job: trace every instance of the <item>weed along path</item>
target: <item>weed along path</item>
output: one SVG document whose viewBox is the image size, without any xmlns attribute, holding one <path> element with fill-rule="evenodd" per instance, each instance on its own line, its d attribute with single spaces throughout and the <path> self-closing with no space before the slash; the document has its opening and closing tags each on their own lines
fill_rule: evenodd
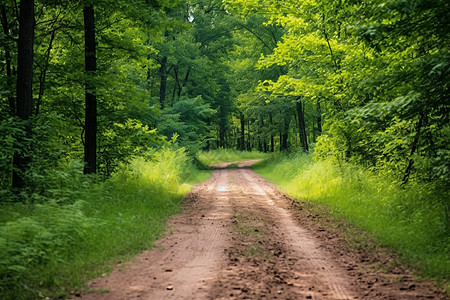
<svg viewBox="0 0 450 300">
<path fill-rule="evenodd" d="M 260 177 L 247 166 L 255 161 L 239 163 L 238 168 L 224 169 L 228 164 L 220 164 L 209 180 L 195 186 L 183 204 L 183 212 L 169 220 L 170 231 L 166 237 L 157 242 L 159 247 L 143 253 L 127 264 L 118 266 L 109 276 L 93 280 L 89 287 L 94 290 L 110 290 L 106 293 L 93 293 L 81 295 L 83 299 L 259 299 L 443 299 L 431 282 L 415 281 L 412 275 L 402 267 L 381 268 L 375 266 L 389 263 L 391 258 L 383 254 L 369 254 L 364 249 L 350 250 L 334 229 L 324 226 L 315 220 L 315 216 L 307 213 L 275 187 Z"/>
</svg>

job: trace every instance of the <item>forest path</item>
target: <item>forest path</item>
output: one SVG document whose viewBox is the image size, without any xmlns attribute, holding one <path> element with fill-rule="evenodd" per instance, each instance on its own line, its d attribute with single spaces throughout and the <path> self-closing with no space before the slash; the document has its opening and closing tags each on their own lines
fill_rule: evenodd
<svg viewBox="0 0 450 300">
<path fill-rule="evenodd" d="M 248 168 L 254 161 L 239 163 L 238 169 L 217 169 L 210 179 L 195 186 L 183 204 L 183 213 L 175 216 L 169 222 L 171 233 L 156 243 L 161 246 L 145 252 L 123 266 L 119 266 L 108 276 L 93 280 L 89 287 L 94 290 L 109 289 L 109 293 L 95 293 L 82 295 L 84 299 L 271 299 L 441 299 L 430 282 L 417 282 L 403 269 L 395 269 L 390 272 L 374 269 L 371 262 L 382 259 L 388 261 L 386 257 L 368 257 L 365 251 L 348 250 L 341 238 L 315 221 L 315 217 L 304 213 L 286 195 Z M 215 166 L 225 168 L 229 164 Z"/>
</svg>

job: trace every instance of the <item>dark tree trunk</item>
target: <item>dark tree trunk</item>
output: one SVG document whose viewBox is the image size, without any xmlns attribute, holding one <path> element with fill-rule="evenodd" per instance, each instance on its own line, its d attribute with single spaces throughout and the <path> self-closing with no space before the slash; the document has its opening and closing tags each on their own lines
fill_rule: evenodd
<svg viewBox="0 0 450 300">
<path fill-rule="evenodd" d="M 275 149 L 274 146 L 275 142 L 274 144 L 274 137 L 275 136 L 271 135 L 271 140 L 270 151 L 273 153 Z"/>
<path fill-rule="evenodd" d="M 241 127 L 240 136 L 241 134 L 240 141 L 240 150 L 243 151 L 245 150 L 245 118 L 243 114 L 241 112 L 240 117 L 240 123 Z"/>
<path fill-rule="evenodd" d="M 261 136 L 262 144 L 262 148 L 261 150 L 265 153 L 267 153 L 267 142 L 265 136 L 265 128 L 264 119 L 261 115 L 261 121 L 262 135 L 261 133 L 262 137 Z"/>
<path fill-rule="evenodd" d="M 247 151 L 251 151 L 251 147 L 250 134 L 250 122 L 248 119 L 247 126 Z"/>
<path fill-rule="evenodd" d="M 16 111 L 18 117 L 25 121 L 26 138 L 19 137 L 17 141 L 18 146 L 13 159 L 13 167 L 14 165 L 12 188 L 22 188 L 25 186 L 24 173 L 28 168 L 31 160 L 28 151 L 31 146 L 30 141 L 32 134 L 32 130 L 31 119 L 33 106 L 32 91 L 33 65 L 34 22 L 34 0 L 22 0 L 20 4 L 19 29 L 18 54 L 17 73 L 17 86 Z"/>
<path fill-rule="evenodd" d="M 280 134 L 280 151 L 288 151 L 288 144 L 289 126 L 290 120 L 287 118 L 285 118 L 284 122 L 284 126 L 283 130 Z"/>
<path fill-rule="evenodd" d="M 160 98 L 159 96 L 160 105 L 161 109 L 164 109 L 165 105 L 166 92 L 167 86 L 167 61 L 168 59 L 165 55 L 161 60 L 159 72 L 160 74 Z"/>
<path fill-rule="evenodd" d="M 288 134 L 287 132 L 283 132 L 281 135 L 281 151 L 288 151 Z"/>
<path fill-rule="evenodd" d="M 7 86 L 11 87 L 13 86 L 13 82 L 11 62 L 11 55 L 10 48 L 7 42 L 6 41 L 4 49 L 5 53 L 6 73 Z M 9 25 L 6 12 L 6 8 L 4 4 L 1 7 L 1 21 L 4 35 L 7 37 L 9 36 Z M 15 107 L 15 102 L 14 98 L 11 92 L 8 98 L 8 102 L 10 107 L 10 111 L 13 116 L 16 112 Z"/>
<path fill-rule="evenodd" d="M 274 136 L 272 130 L 273 126 L 273 122 L 272 115 L 273 114 L 269 113 L 269 121 L 271 126 L 271 130 L 270 147 L 270 151 L 273 152 L 274 152 Z"/>
<path fill-rule="evenodd" d="M 404 176 L 402 180 L 402 185 L 406 184 L 409 180 L 410 175 L 413 168 L 414 163 L 413 156 L 417 150 L 421 133 L 422 125 L 424 117 L 424 115 L 421 115 L 418 122 L 417 126 L 416 133 L 412 146 L 411 150 L 407 167 L 404 173 Z"/>
<path fill-rule="evenodd" d="M 221 124 L 219 131 L 219 147 L 225 148 L 225 131 L 223 126 Z"/>
<path fill-rule="evenodd" d="M 321 109 L 320 98 L 318 98 L 317 101 L 317 129 L 316 133 L 314 137 L 314 141 L 316 141 L 316 138 L 322 134 L 322 114 Z"/>
<path fill-rule="evenodd" d="M 188 81 L 191 70 L 189 67 L 186 73 L 185 77 L 182 83 L 181 84 L 178 78 L 178 74 L 176 75 L 176 79 L 178 88 L 177 93 L 177 99 L 178 101 L 181 97 L 182 91 L 183 89 L 186 85 Z"/>
<path fill-rule="evenodd" d="M 302 104 L 301 99 L 297 99 L 296 105 L 298 117 L 299 127 L 299 136 L 302 147 L 305 152 L 309 151 L 307 138 L 305 124 L 304 113 Z"/>
<path fill-rule="evenodd" d="M 175 95 L 179 95 L 180 95 L 181 85 L 179 80 L 178 71 L 178 67 L 176 66 L 173 67 L 174 74 L 174 78 L 175 80 L 173 88 L 172 97 L 172 107 L 176 100 L 178 100 L 179 100 L 180 97 L 178 96 L 177 99 L 175 97 Z"/>
<path fill-rule="evenodd" d="M 96 87 L 94 82 L 96 69 L 96 52 L 95 29 L 94 9 L 92 5 L 84 6 L 85 49 L 85 69 L 86 73 L 85 92 L 85 136 L 84 159 L 85 163 L 84 174 L 92 174 L 96 173 L 96 159 L 97 141 L 96 137 L 97 133 L 97 110 Z"/>
<path fill-rule="evenodd" d="M 53 42 L 56 34 L 56 30 L 53 30 L 51 34 L 51 35 L 48 48 L 45 55 L 45 63 L 41 70 L 39 78 L 39 90 L 38 97 L 36 102 L 36 106 L 35 115 L 37 116 L 39 115 L 40 107 L 45 88 L 45 84 L 46 76 L 49 64 L 50 56 Z"/>
</svg>

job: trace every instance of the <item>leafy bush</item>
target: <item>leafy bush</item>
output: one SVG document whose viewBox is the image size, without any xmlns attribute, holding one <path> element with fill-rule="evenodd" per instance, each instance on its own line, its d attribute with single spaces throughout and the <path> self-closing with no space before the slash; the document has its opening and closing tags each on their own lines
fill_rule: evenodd
<svg viewBox="0 0 450 300">
<path fill-rule="evenodd" d="M 33 215 L 26 217 L 19 218 L 0 227 L 0 276 L 2 280 L 0 286 L 0 293 L 3 299 L 26 299 L 42 286 L 54 285 L 59 280 L 43 270 L 49 268 L 54 268 L 64 261 L 70 260 L 72 254 L 80 250 L 81 242 L 86 236 L 89 230 L 94 227 L 97 222 L 95 219 L 87 217 L 83 212 L 83 207 L 86 203 L 79 201 L 73 204 L 64 206 L 54 205 L 35 205 Z"/>
<path fill-rule="evenodd" d="M 191 154 L 194 154 L 205 146 L 209 133 L 210 129 L 207 123 L 212 117 L 215 112 L 210 106 L 210 104 L 206 104 L 202 97 L 198 96 L 199 97 L 191 98 L 183 97 L 170 108 L 163 111 L 160 122 L 157 127 L 160 132 L 169 138 L 175 134 L 179 136 L 178 141 L 179 145 L 186 148 Z"/>
<path fill-rule="evenodd" d="M 136 157 L 128 164 L 121 164 L 108 180 L 97 184 L 91 178 L 81 174 L 80 162 L 61 164 L 59 168 L 43 176 L 42 181 L 48 180 L 43 193 L 31 197 L 40 200 L 41 204 L 3 203 L 1 208 L 0 225 L 0 299 L 23 299 L 65 296 L 69 289 L 82 289 L 88 279 L 109 271 L 111 263 L 126 259 L 143 250 L 152 246 L 154 240 L 163 233 L 167 218 L 178 211 L 178 205 L 189 188 L 181 183 L 187 175 L 190 162 L 184 151 L 165 148 L 150 156 L 154 158 L 151 162 L 146 158 Z"/>
</svg>

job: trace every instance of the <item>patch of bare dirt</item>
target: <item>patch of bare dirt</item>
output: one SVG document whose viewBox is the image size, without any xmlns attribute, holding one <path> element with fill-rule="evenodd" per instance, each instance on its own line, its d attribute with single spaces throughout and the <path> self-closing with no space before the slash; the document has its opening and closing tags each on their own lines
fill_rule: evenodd
<svg viewBox="0 0 450 300">
<path fill-rule="evenodd" d="M 214 172 L 211 179 L 196 186 L 183 204 L 183 213 L 172 218 L 169 223 L 172 232 L 158 242 L 161 247 L 144 252 L 125 266 L 118 268 L 109 276 L 91 281 L 89 288 L 96 290 L 109 289 L 110 293 L 94 293 L 82 295 L 83 299 L 322 299 L 446 299 L 431 282 L 416 280 L 406 268 L 391 264 L 395 259 L 390 254 L 361 248 L 355 250 L 339 235 L 343 232 L 339 228 L 322 224 L 319 216 L 304 210 L 271 184 L 246 167 L 253 162 L 240 164 L 239 169 L 221 169 Z M 381 268 L 387 264 L 390 268 Z M 217 166 L 223 168 L 226 164 Z"/>
</svg>

